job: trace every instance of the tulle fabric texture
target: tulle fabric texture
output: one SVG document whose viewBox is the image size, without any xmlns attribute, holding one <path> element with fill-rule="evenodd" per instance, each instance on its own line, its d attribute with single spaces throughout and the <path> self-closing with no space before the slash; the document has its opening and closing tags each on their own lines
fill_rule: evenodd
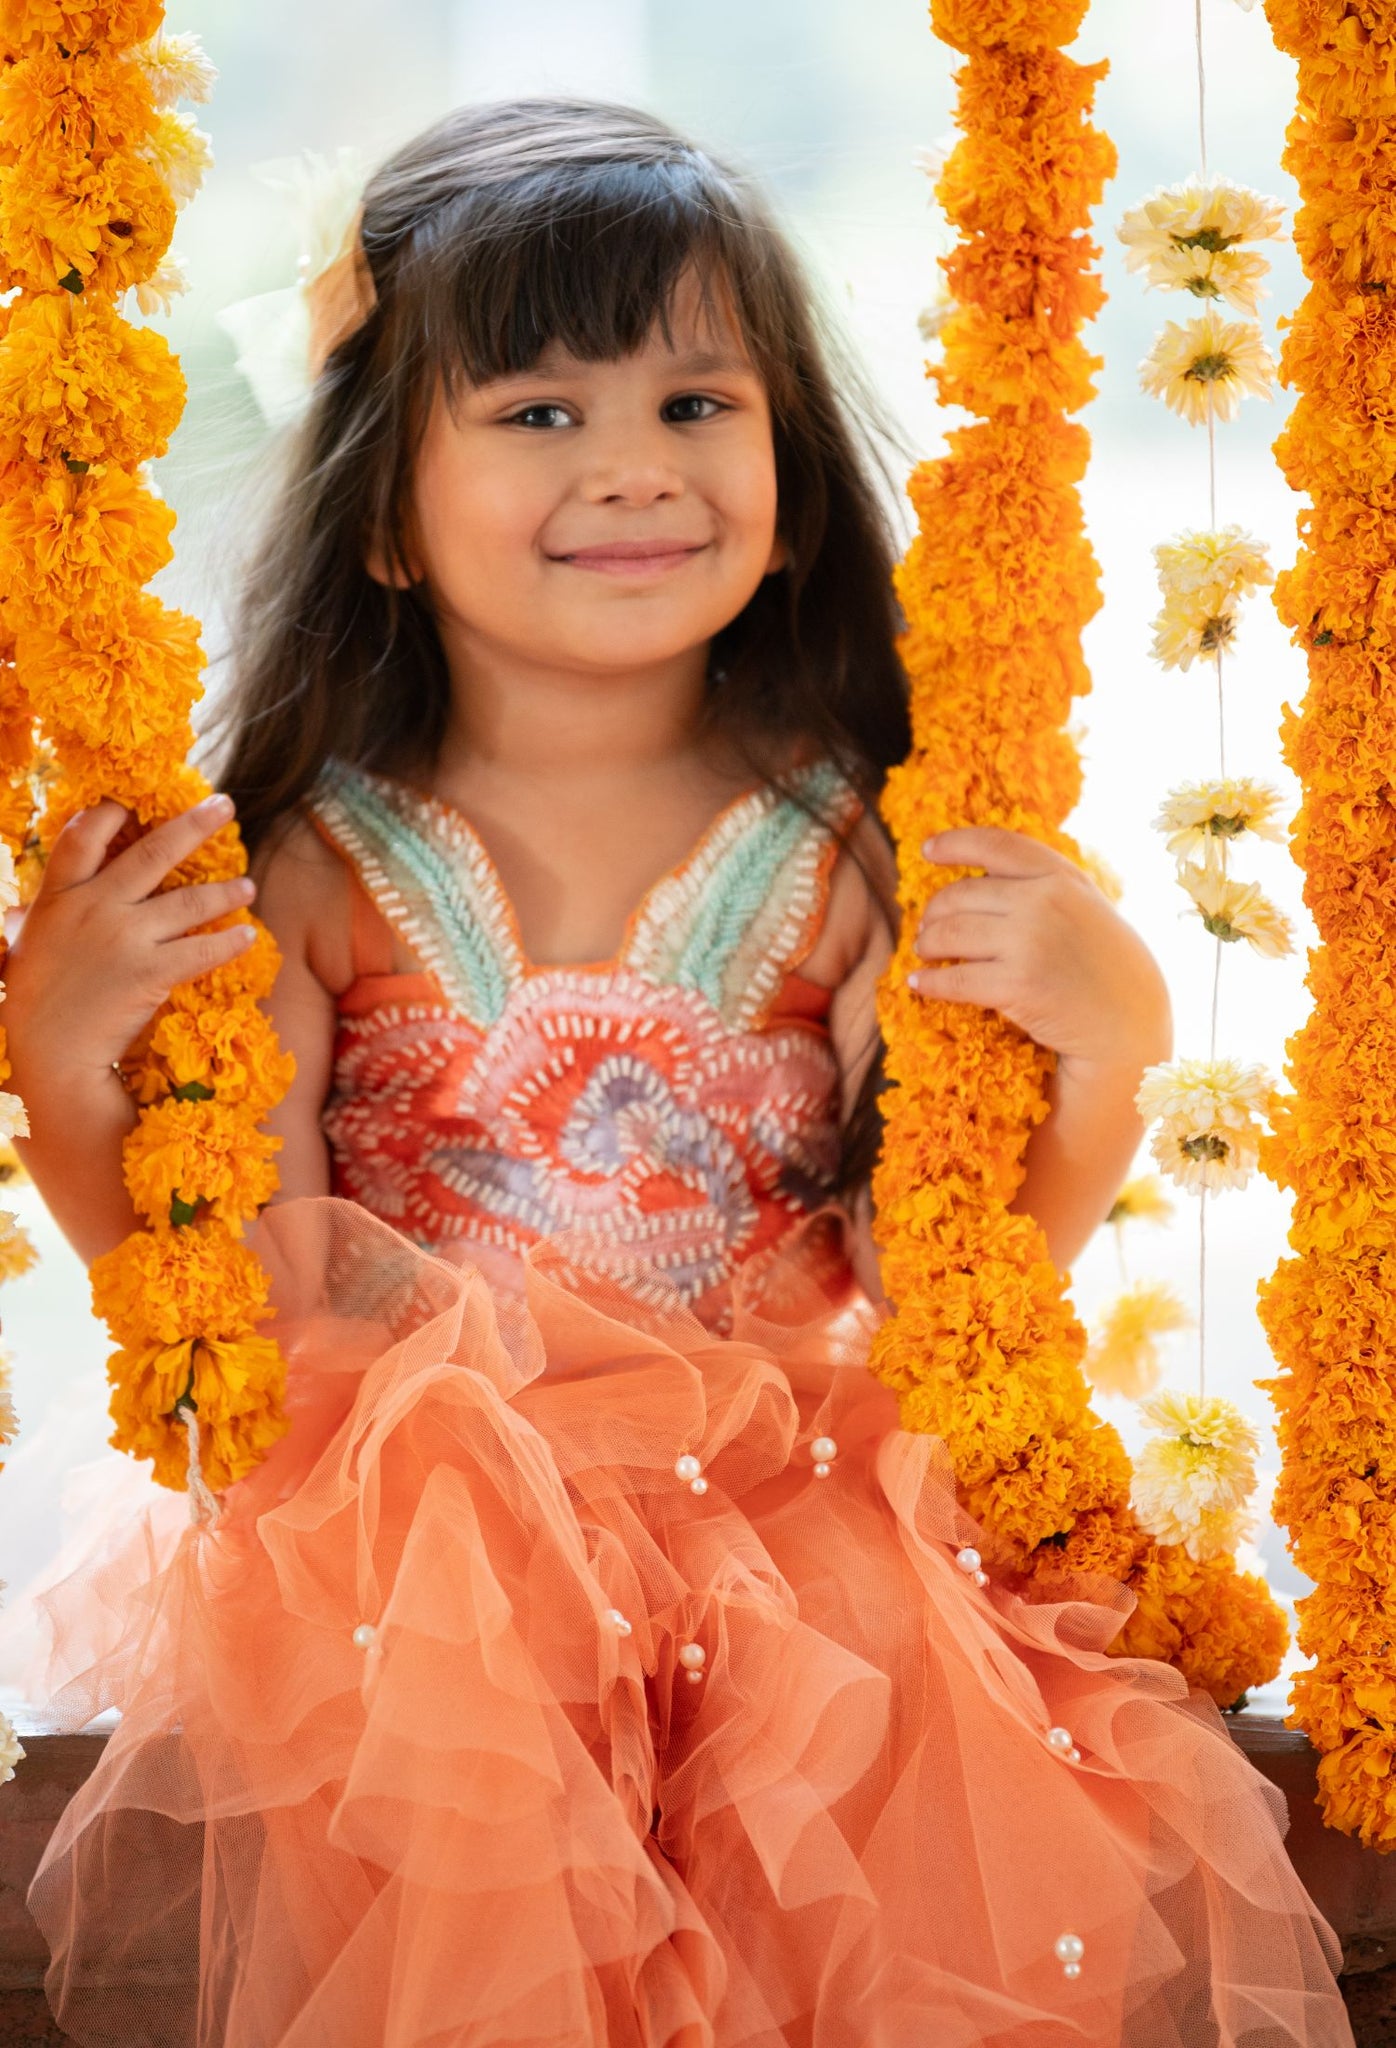
<svg viewBox="0 0 1396 2048">
<path fill-rule="evenodd" d="M 524 1297 L 503 1296 L 470 1261 L 427 1255 L 357 1205 L 330 1196 L 266 1210 L 253 1240 L 273 1274 L 295 1426 L 264 1467 L 229 1493 L 217 1529 L 196 1529 L 176 1496 L 109 1537 L 104 1554 L 47 1595 L 59 1716 L 74 1727 L 112 1704 L 123 1714 L 96 1773 L 68 1806 L 29 1895 L 54 1956 L 48 1989 L 62 2027 L 80 2044 L 178 2048 L 914 2048 L 1128 2042 L 1131 2048 L 1253 2048 L 1352 2041 L 1334 1979 L 1339 1948 L 1286 1861 L 1283 1803 L 1235 1750 L 1215 1709 L 1160 1666 L 1105 1656 L 1130 1596 L 1096 1579 L 1051 1605 L 976 1586 L 954 1559 L 973 1537 L 940 1442 L 898 1432 L 894 1401 L 864 1368 L 876 1312 L 850 1278 L 839 1209 L 822 1209 L 732 1280 L 725 1335 L 686 1310 L 658 1271 L 567 1235 L 529 1253 Z M 808 1445 L 822 1433 L 839 1445 L 830 1476 L 815 1477 Z M 1053 1945 L 1066 1933 L 1084 1943 L 1079 1976 L 1069 1977 Z M 675 1476 L 683 1452 L 700 1459 L 705 1494 Z M 1053 1726 L 1071 1730 L 1079 1764 L 1047 1745 Z M 689 1643 L 707 1653 L 696 1683 L 678 1654 Z"/>
</svg>

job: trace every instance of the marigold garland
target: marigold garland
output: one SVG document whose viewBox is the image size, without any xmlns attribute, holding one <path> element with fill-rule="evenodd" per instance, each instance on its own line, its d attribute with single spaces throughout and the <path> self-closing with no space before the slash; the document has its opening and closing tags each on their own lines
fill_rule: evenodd
<svg viewBox="0 0 1396 2048">
<path fill-rule="evenodd" d="M 962 239 L 942 264 L 956 306 L 939 325 L 944 361 L 931 370 L 942 398 L 980 416 L 949 434 L 949 454 L 918 466 L 908 486 L 921 526 L 897 577 L 908 625 L 900 645 L 912 688 L 913 753 L 890 775 L 881 808 L 898 849 L 903 926 L 877 1000 L 887 1047 L 886 1138 L 872 1187 L 883 1281 L 895 1308 L 876 1332 L 872 1369 L 899 1393 L 904 1425 L 941 1435 L 953 1456 L 964 1504 L 985 1529 L 987 1563 L 1043 1587 L 1070 1570 L 1098 1571 L 1130 1584 L 1138 1604 L 1113 1648 L 1163 1658 L 1227 1707 L 1278 1669 L 1285 1624 L 1265 1588 L 1222 1558 L 1200 1563 L 1145 1536 L 1129 1505 L 1130 1466 L 1116 1432 L 1091 1413 L 1081 1366 L 1086 1341 L 1036 1222 L 1008 1208 L 1021 1183 L 1027 1134 L 1045 1115 L 1050 1056 L 997 1014 L 926 999 L 908 988 L 921 909 L 950 871 L 929 866 L 920 849 L 931 832 L 971 822 L 1026 830 L 1074 854 L 1060 827 L 1079 795 L 1080 761 L 1064 728 L 1073 697 L 1089 688 L 1079 634 L 1099 603 L 1097 569 L 1083 530 L 1078 490 L 1090 445 L 1084 427 L 1066 417 L 1092 395 L 1095 369 L 1078 329 L 1103 303 L 1088 218 L 1116 164 L 1114 147 L 1087 119 L 1105 64 L 1077 65 L 1056 46 L 1075 38 L 1087 0 L 931 0 L 934 31 L 970 59 L 957 75 L 960 141 L 943 168 L 936 192 Z"/>
<path fill-rule="evenodd" d="M 48 847 L 75 810 L 112 795 L 134 814 L 117 846 L 210 793 L 206 778 L 186 765 L 203 658 L 196 624 L 140 587 L 169 560 L 174 515 L 155 490 L 146 465 L 165 450 L 185 402 L 180 365 L 161 336 L 124 320 L 118 301 L 130 289 L 144 312 L 161 309 L 182 286 L 178 261 L 167 254 L 178 207 L 195 192 L 210 158 L 207 139 L 175 100 L 207 98 L 214 74 L 193 37 L 164 38 L 161 0 L 0 0 L 0 291 L 18 293 L 0 313 L 0 588 L 3 600 L 4 699 L 0 704 L 0 835 L 20 855 L 20 887 L 31 897 Z M 94 1302 L 120 1347 L 111 1358 L 113 1444 L 153 1460 L 155 1479 L 177 1489 L 191 1482 L 186 1413 L 197 1415 L 203 1482 L 218 1491 L 248 1472 L 283 1432 L 284 1360 L 257 1327 L 269 1314 L 265 1276 L 239 1238 L 276 1186 L 276 1140 L 258 1128 L 294 1071 L 257 1002 L 271 987 L 279 956 L 260 925 L 258 940 L 233 962 L 177 988 L 120 1065 L 141 1115 L 124 1148 L 125 1180 L 145 1225 L 94 1265 Z M 227 826 L 169 876 L 165 887 L 233 877 L 247 866 L 235 825 Z M 34 836 L 28 836 L 34 719 L 44 735 L 46 806 Z"/>
<path fill-rule="evenodd" d="M 1396 1022 L 1391 993 L 1396 977 L 1396 627 L 1391 594 L 1396 553 L 1396 444 L 1390 399 L 1396 350 L 1396 187 L 1396 25 L 1387 9 L 1332 0 L 1265 0 L 1275 42 L 1298 62 L 1298 104 L 1283 160 L 1301 189 L 1294 234 L 1310 287 L 1282 344 L 1280 379 L 1300 394 L 1274 452 L 1289 483 L 1313 502 L 1298 514 L 1299 560 L 1276 581 L 1276 609 L 1308 656 L 1309 686 L 1300 712 L 1285 711 L 1283 748 L 1304 792 L 1291 839 L 1322 944 L 1310 956 L 1311 1016 L 1288 1043 L 1287 1081 L 1261 1152 L 1262 1170 L 1295 1195 L 1289 1256 L 1261 1288 L 1261 1313 L 1281 1372 L 1265 1384 L 1277 1404 L 1283 1465 L 1274 1505 L 1294 1558 L 1317 1588 L 1298 1602 L 1300 1647 L 1315 1661 L 1294 1680 L 1291 1717 L 1320 1749 L 1319 1794 L 1327 1822 L 1382 1850 L 1396 1850 L 1396 1178 Z"/>
</svg>

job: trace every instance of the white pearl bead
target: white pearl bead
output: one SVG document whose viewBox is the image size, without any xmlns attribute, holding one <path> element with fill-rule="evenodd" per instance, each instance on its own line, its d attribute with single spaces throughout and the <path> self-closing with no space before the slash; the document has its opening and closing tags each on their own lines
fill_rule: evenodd
<svg viewBox="0 0 1396 2048">
<path fill-rule="evenodd" d="M 612 1608 L 605 1611 L 604 1618 L 615 1630 L 620 1636 L 629 1636 L 632 1632 L 632 1624 L 618 1609 Z"/>
<path fill-rule="evenodd" d="M 690 1671 L 701 1671 L 706 1662 L 706 1650 L 701 1644 L 691 1642 L 682 1645 L 679 1651 L 679 1662 Z"/>
<path fill-rule="evenodd" d="M 981 1587 L 986 1587 L 989 1583 L 989 1575 L 981 1569 L 975 1572 L 974 1577 L 975 1583 Z"/>
<path fill-rule="evenodd" d="M 1064 1976 L 1070 1979 L 1080 1978 L 1082 1965 L 1078 1962 L 1070 1962 L 1063 1965 Z"/>
<path fill-rule="evenodd" d="M 706 1494 L 709 1489 L 709 1481 L 700 1475 L 691 1480 L 690 1489 L 693 1494 L 700 1497 Z"/>
<path fill-rule="evenodd" d="M 361 1623 L 353 1630 L 351 1640 L 356 1648 L 366 1651 L 374 1647 L 377 1640 L 377 1630 L 372 1624 Z"/>
<path fill-rule="evenodd" d="M 691 1454 L 685 1453 L 678 1458 L 674 1468 L 676 1476 L 682 1481 L 690 1482 L 696 1479 L 701 1471 L 700 1460 Z"/>
<path fill-rule="evenodd" d="M 690 1684 L 694 1684 L 701 1683 L 703 1679 L 703 1672 L 697 1669 L 691 1669 L 686 1672 L 686 1678 Z"/>
<path fill-rule="evenodd" d="M 1048 1746 L 1058 1753 L 1065 1754 L 1072 1749 L 1073 1739 L 1069 1730 L 1060 1726 L 1054 1726 L 1047 1731 L 1046 1740 Z"/>
<path fill-rule="evenodd" d="M 1084 1952 L 1084 1941 L 1078 1936 L 1070 1932 L 1058 1936 L 1054 1944 L 1054 1951 L 1058 1959 L 1065 1964 L 1079 1964 Z"/>
<path fill-rule="evenodd" d="M 810 1449 L 812 1458 L 818 1463 L 829 1463 L 838 1455 L 838 1447 L 834 1439 L 828 1436 L 821 1436 L 813 1440 Z"/>
<path fill-rule="evenodd" d="M 1068 1755 L 1068 1760 L 1075 1764 L 1081 1762 L 1081 1753 L 1078 1747 L 1073 1746 Z"/>
<path fill-rule="evenodd" d="M 820 1461 L 813 1466 L 813 1473 L 816 1478 L 824 1479 L 830 1476 L 831 1468 L 829 1463 Z"/>
<path fill-rule="evenodd" d="M 957 1552 L 955 1561 L 961 1570 L 968 1574 L 972 1574 L 978 1571 L 982 1564 L 982 1558 L 978 1550 L 972 1547 L 965 1547 Z"/>
</svg>

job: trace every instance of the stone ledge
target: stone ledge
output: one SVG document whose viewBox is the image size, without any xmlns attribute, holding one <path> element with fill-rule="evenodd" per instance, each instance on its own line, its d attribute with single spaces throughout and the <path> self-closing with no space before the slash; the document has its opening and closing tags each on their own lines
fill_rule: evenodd
<svg viewBox="0 0 1396 2048">
<path fill-rule="evenodd" d="M 1382 1857 L 1323 1825 L 1315 1799 L 1317 1759 L 1306 1738 L 1273 1714 L 1251 1711 L 1228 1719 L 1231 1735 L 1256 1768 L 1284 1793 L 1291 1817 L 1287 1845 L 1301 1878 L 1344 1945 L 1343 1988 L 1358 2048 L 1396 2048 L 1396 1856 Z M 29 1882 L 49 1835 L 69 1798 L 94 1768 L 106 1741 L 106 1733 L 56 1734 L 16 1716 L 27 1754 L 14 1779 L 0 1791 L 0 2048 L 71 2048 L 49 2013 L 42 1991 L 46 1949 L 23 1903 Z"/>
</svg>

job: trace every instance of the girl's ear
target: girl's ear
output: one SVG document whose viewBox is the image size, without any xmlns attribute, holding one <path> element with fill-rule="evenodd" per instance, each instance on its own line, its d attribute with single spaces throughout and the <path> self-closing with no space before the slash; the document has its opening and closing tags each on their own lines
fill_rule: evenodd
<svg viewBox="0 0 1396 2048">
<path fill-rule="evenodd" d="M 401 590 L 410 589 L 422 580 L 414 558 L 410 559 L 406 567 L 396 563 L 390 570 L 381 534 L 373 533 L 365 537 L 362 549 L 363 564 L 371 579 L 385 586 Z M 410 557 L 412 552 L 411 539 L 407 536 L 406 545 Z"/>
<path fill-rule="evenodd" d="M 791 558 L 791 552 L 784 538 L 777 532 L 774 539 L 765 574 L 772 574 L 788 566 Z"/>
</svg>

